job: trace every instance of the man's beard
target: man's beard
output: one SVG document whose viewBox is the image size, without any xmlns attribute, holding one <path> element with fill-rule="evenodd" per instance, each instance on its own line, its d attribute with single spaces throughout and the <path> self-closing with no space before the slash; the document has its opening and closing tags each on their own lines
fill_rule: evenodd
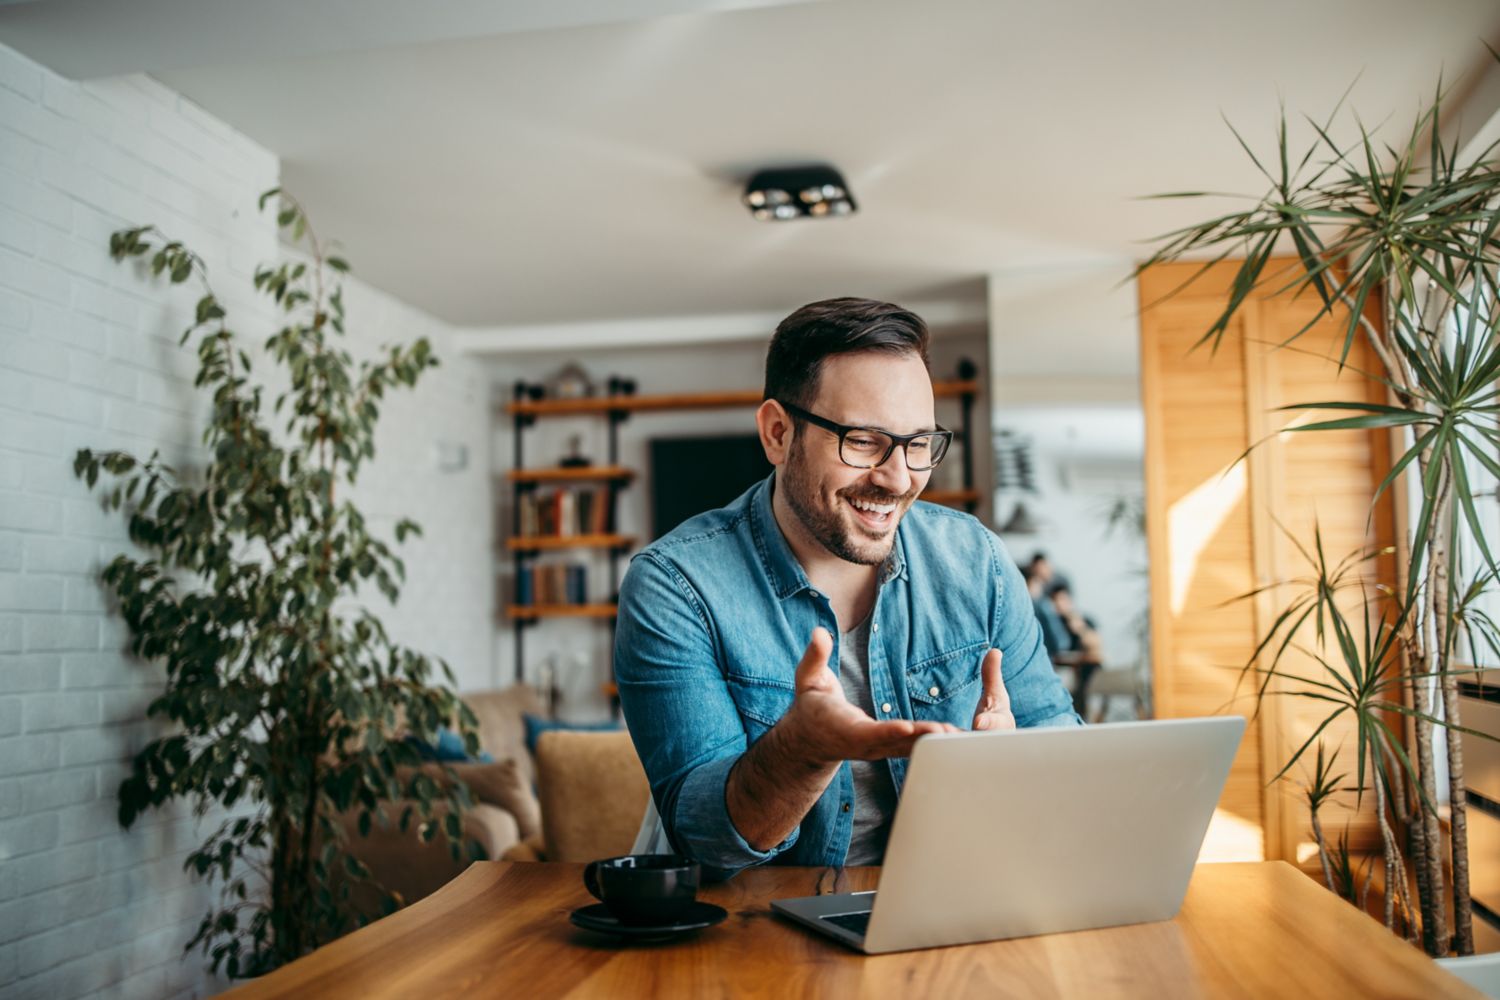
<svg viewBox="0 0 1500 1000">
<path fill-rule="evenodd" d="M 778 472 L 777 481 L 788 505 L 812 537 L 834 555 L 849 562 L 862 565 L 880 565 L 888 558 L 895 539 L 894 529 L 881 541 L 856 537 L 839 511 L 823 508 L 819 503 L 818 492 L 808 472 L 808 464 L 799 439 L 795 437 L 787 461 Z M 916 485 L 906 495 L 894 495 L 877 489 L 852 487 L 839 491 L 838 496 L 846 500 L 859 500 L 872 503 L 896 505 L 891 515 L 893 527 L 918 494 Z"/>
</svg>

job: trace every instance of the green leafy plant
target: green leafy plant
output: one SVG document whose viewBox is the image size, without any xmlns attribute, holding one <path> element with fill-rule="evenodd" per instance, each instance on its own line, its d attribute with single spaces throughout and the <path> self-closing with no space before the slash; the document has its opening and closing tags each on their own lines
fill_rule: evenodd
<svg viewBox="0 0 1500 1000">
<path fill-rule="evenodd" d="M 220 818 L 217 828 L 186 860 L 186 869 L 219 885 L 221 897 L 186 948 L 198 946 L 232 977 L 264 973 L 323 944 L 366 919 L 352 899 L 372 887 L 369 872 L 353 851 L 340 814 L 352 814 L 361 836 L 376 823 L 396 823 L 428 841 L 442 834 L 459 858 L 462 810 L 470 801 L 462 783 L 443 784 L 418 768 L 420 753 L 401 733 L 433 741 L 440 726 L 458 725 L 472 753 L 477 747 L 472 714 L 434 675 L 453 680 L 447 665 L 394 643 L 377 617 L 358 603 L 360 587 L 373 585 L 394 603 L 405 569 L 390 547 L 371 533 L 358 507 L 338 495 L 374 455 L 374 431 L 385 392 L 415 385 L 423 371 L 438 364 L 426 340 L 384 348 L 379 360 L 356 363 L 338 343 L 346 320 L 339 276 L 348 265 L 316 240 L 298 203 L 281 194 L 278 226 L 307 251 L 308 261 L 258 269 L 253 284 L 273 300 L 284 324 L 264 343 L 265 352 L 288 380 L 269 418 L 287 411 L 281 440 L 263 410 L 263 391 L 196 254 L 149 226 L 123 230 L 111 236 L 110 251 L 116 262 L 148 261 L 151 274 L 180 285 L 196 275 L 205 289 L 180 344 L 197 335 L 197 387 L 211 394 L 211 411 L 202 437 L 208 464 L 192 472 L 121 452 L 78 451 L 74 471 L 93 489 L 102 473 L 112 477 L 105 504 L 127 515 L 129 537 L 147 556 L 118 555 L 102 574 L 130 630 L 133 653 L 165 664 L 166 687 L 147 710 L 169 728 L 137 755 L 119 793 L 119 820 L 128 828 L 142 812 L 184 798 L 198 815 Z M 397 543 L 420 529 L 404 518 L 394 526 Z M 397 818 L 390 806 L 408 801 Z"/>
<path fill-rule="evenodd" d="M 1496 578 L 1496 566 L 1471 477 L 1479 469 L 1500 478 L 1500 390 L 1500 209 L 1500 142 L 1465 160 L 1441 140 L 1442 85 L 1400 146 L 1379 145 L 1361 122 L 1358 141 L 1343 147 L 1329 134 L 1344 100 L 1323 123 L 1308 119 L 1316 137 L 1301 157 L 1292 153 L 1283 112 L 1275 157 L 1268 166 L 1234 133 L 1269 185 L 1248 207 L 1166 235 L 1159 250 L 1138 270 L 1185 257 L 1209 257 L 1201 271 L 1234 255 L 1236 269 L 1225 307 L 1199 342 L 1216 347 L 1253 293 L 1282 292 L 1316 296 L 1322 307 L 1297 337 L 1329 315 L 1343 320 L 1342 368 L 1357 337 L 1365 339 L 1380 362 L 1380 371 L 1362 373 L 1385 388 L 1389 403 L 1308 402 L 1283 409 L 1321 413 L 1329 418 L 1287 428 L 1296 433 L 1358 429 L 1398 429 L 1404 441 L 1376 496 L 1395 486 L 1419 494 L 1410 543 L 1398 555 L 1405 584 L 1376 610 L 1362 601 L 1363 621 L 1320 592 L 1296 613 L 1317 613 L 1328 626 L 1308 648 L 1331 676 L 1302 679 L 1299 696 L 1332 699 L 1331 716 L 1353 713 L 1359 721 L 1358 771 L 1372 766 L 1386 855 L 1387 925 L 1394 925 L 1391 898 L 1404 890 L 1404 857 L 1416 874 L 1423 944 L 1432 955 L 1473 952 L 1466 808 L 1458 681 L 1474 668 L 1465 661 L 1461 635 L 1485 634 L 1477 603 Z M 1437 729 L 1444 730 L 1451 812 L 1453 932 L 1447 926 L 1433 739 Z M 1265 673 L 1267 683 L 1292 638 L 1291 616 L 1278 619 L 1282 641 Z M 1485 565 L 1468 585 L 1462 552 L 1466 540 L 1475 546 Z M 1388 711 L 1412 720 L 1405 740 L 1380 719 Z M 1294 253 L 1296 264 L 1288 270 L 1270 267 L 1274 253 Z M 1397 827 L 1407 829 L 1405 851 L 1394 841 Z M 1160 196 L 1202 198 L 1203 191 Z M 1319 551 L 1320 580 L 1330 575 Z"/>
</svg>

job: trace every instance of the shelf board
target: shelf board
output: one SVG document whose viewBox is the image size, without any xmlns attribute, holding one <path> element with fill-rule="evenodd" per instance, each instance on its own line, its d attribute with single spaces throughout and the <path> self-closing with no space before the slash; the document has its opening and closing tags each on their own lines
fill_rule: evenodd
<svg viewBox="0 0 1500 1000">
<path fill-rule="evenodd" d="M 507 415 L 551 416 L 604 414 L 613 411 L 634 412 L 727 408 L 759 405 L 764 398 L 761 389 L 703 393 L 625 396 L 619 395 L 578 399 L 511 402 L 504 407 Z M 979 391 L 979 380 L 947 380 L 933 383 L 936 398 L 952 398 Z"/>
<path fill-rule="evenodd" d="M 618 608 L 613 604 L 587 604 L 585 605 L 533 605 L 527 606 L 509 605 L 506 612 L 507 617 L 514 620 L 533 620 L 552 617 L 581 618 L 614 618 Z"/>
<path fill-rule="evenodd" d="M 955 489 L 957 490 L 928 490 L 919 495 L 919 499 L 938 504 L 949 506 L 960 506 L 970 503 L 978 504 L 980 497 L 979 491 L 975 490 Z"/>
<path fill-rule="evenodd" d="M 573 548 L 625 548 L 635 545 L 635 537 L 615 534 L 611 535 L 536 536 L 530 537 L 512 537 L 507 540 L 506 546 L 509 551 L 548 551 Z"/>
<path fill-rule="evenodd" d="M 586 467 L 552 467 L 509 470 L 506 474 L 507 481 L 514 483 L 527 483 L 585 481 L 612 481 L 627 482 L 633 479 L 636 471 L 622 466 L 588 466 Z"/>
</svg>

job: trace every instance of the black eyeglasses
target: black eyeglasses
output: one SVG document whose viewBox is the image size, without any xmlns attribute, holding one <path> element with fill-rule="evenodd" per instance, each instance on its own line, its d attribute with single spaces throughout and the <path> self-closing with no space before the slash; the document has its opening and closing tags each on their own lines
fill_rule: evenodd
<svg viewBox="0 0 1500 1000">
<path fill-rule="evenodd" d="M 953 432 L 942 428 L 910 435 L 899 435 L 879 429 L 842 425 L 784 401 L 777 401 L 794 416 L 838 435 L 840 459 L 848 466 L 864 469 L 878 468 L 885 462 L 898 445 L 902 448 L 907 468 L 912 471 L 926 471 L 935 467 L 943 458 L 952 440 Z"/>
</svg>

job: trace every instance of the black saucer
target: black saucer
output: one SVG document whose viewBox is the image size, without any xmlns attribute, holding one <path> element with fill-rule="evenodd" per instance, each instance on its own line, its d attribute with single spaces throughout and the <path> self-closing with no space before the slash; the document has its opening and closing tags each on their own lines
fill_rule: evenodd
<svg viewBox="0 0 1500 1000">
<path fill-rule="evenodd" d="M 661 940 L 710 927 L 726 919 L 728 914 L 724 908 L 696 900 L 679 919 L 668 923 L 643 925 L 624 923 L 611 913 L 603 903 L 582 907 L 571 912 L 570 920 L 574 925 L 592 931 L 640 940 Z"/>
</svg>

